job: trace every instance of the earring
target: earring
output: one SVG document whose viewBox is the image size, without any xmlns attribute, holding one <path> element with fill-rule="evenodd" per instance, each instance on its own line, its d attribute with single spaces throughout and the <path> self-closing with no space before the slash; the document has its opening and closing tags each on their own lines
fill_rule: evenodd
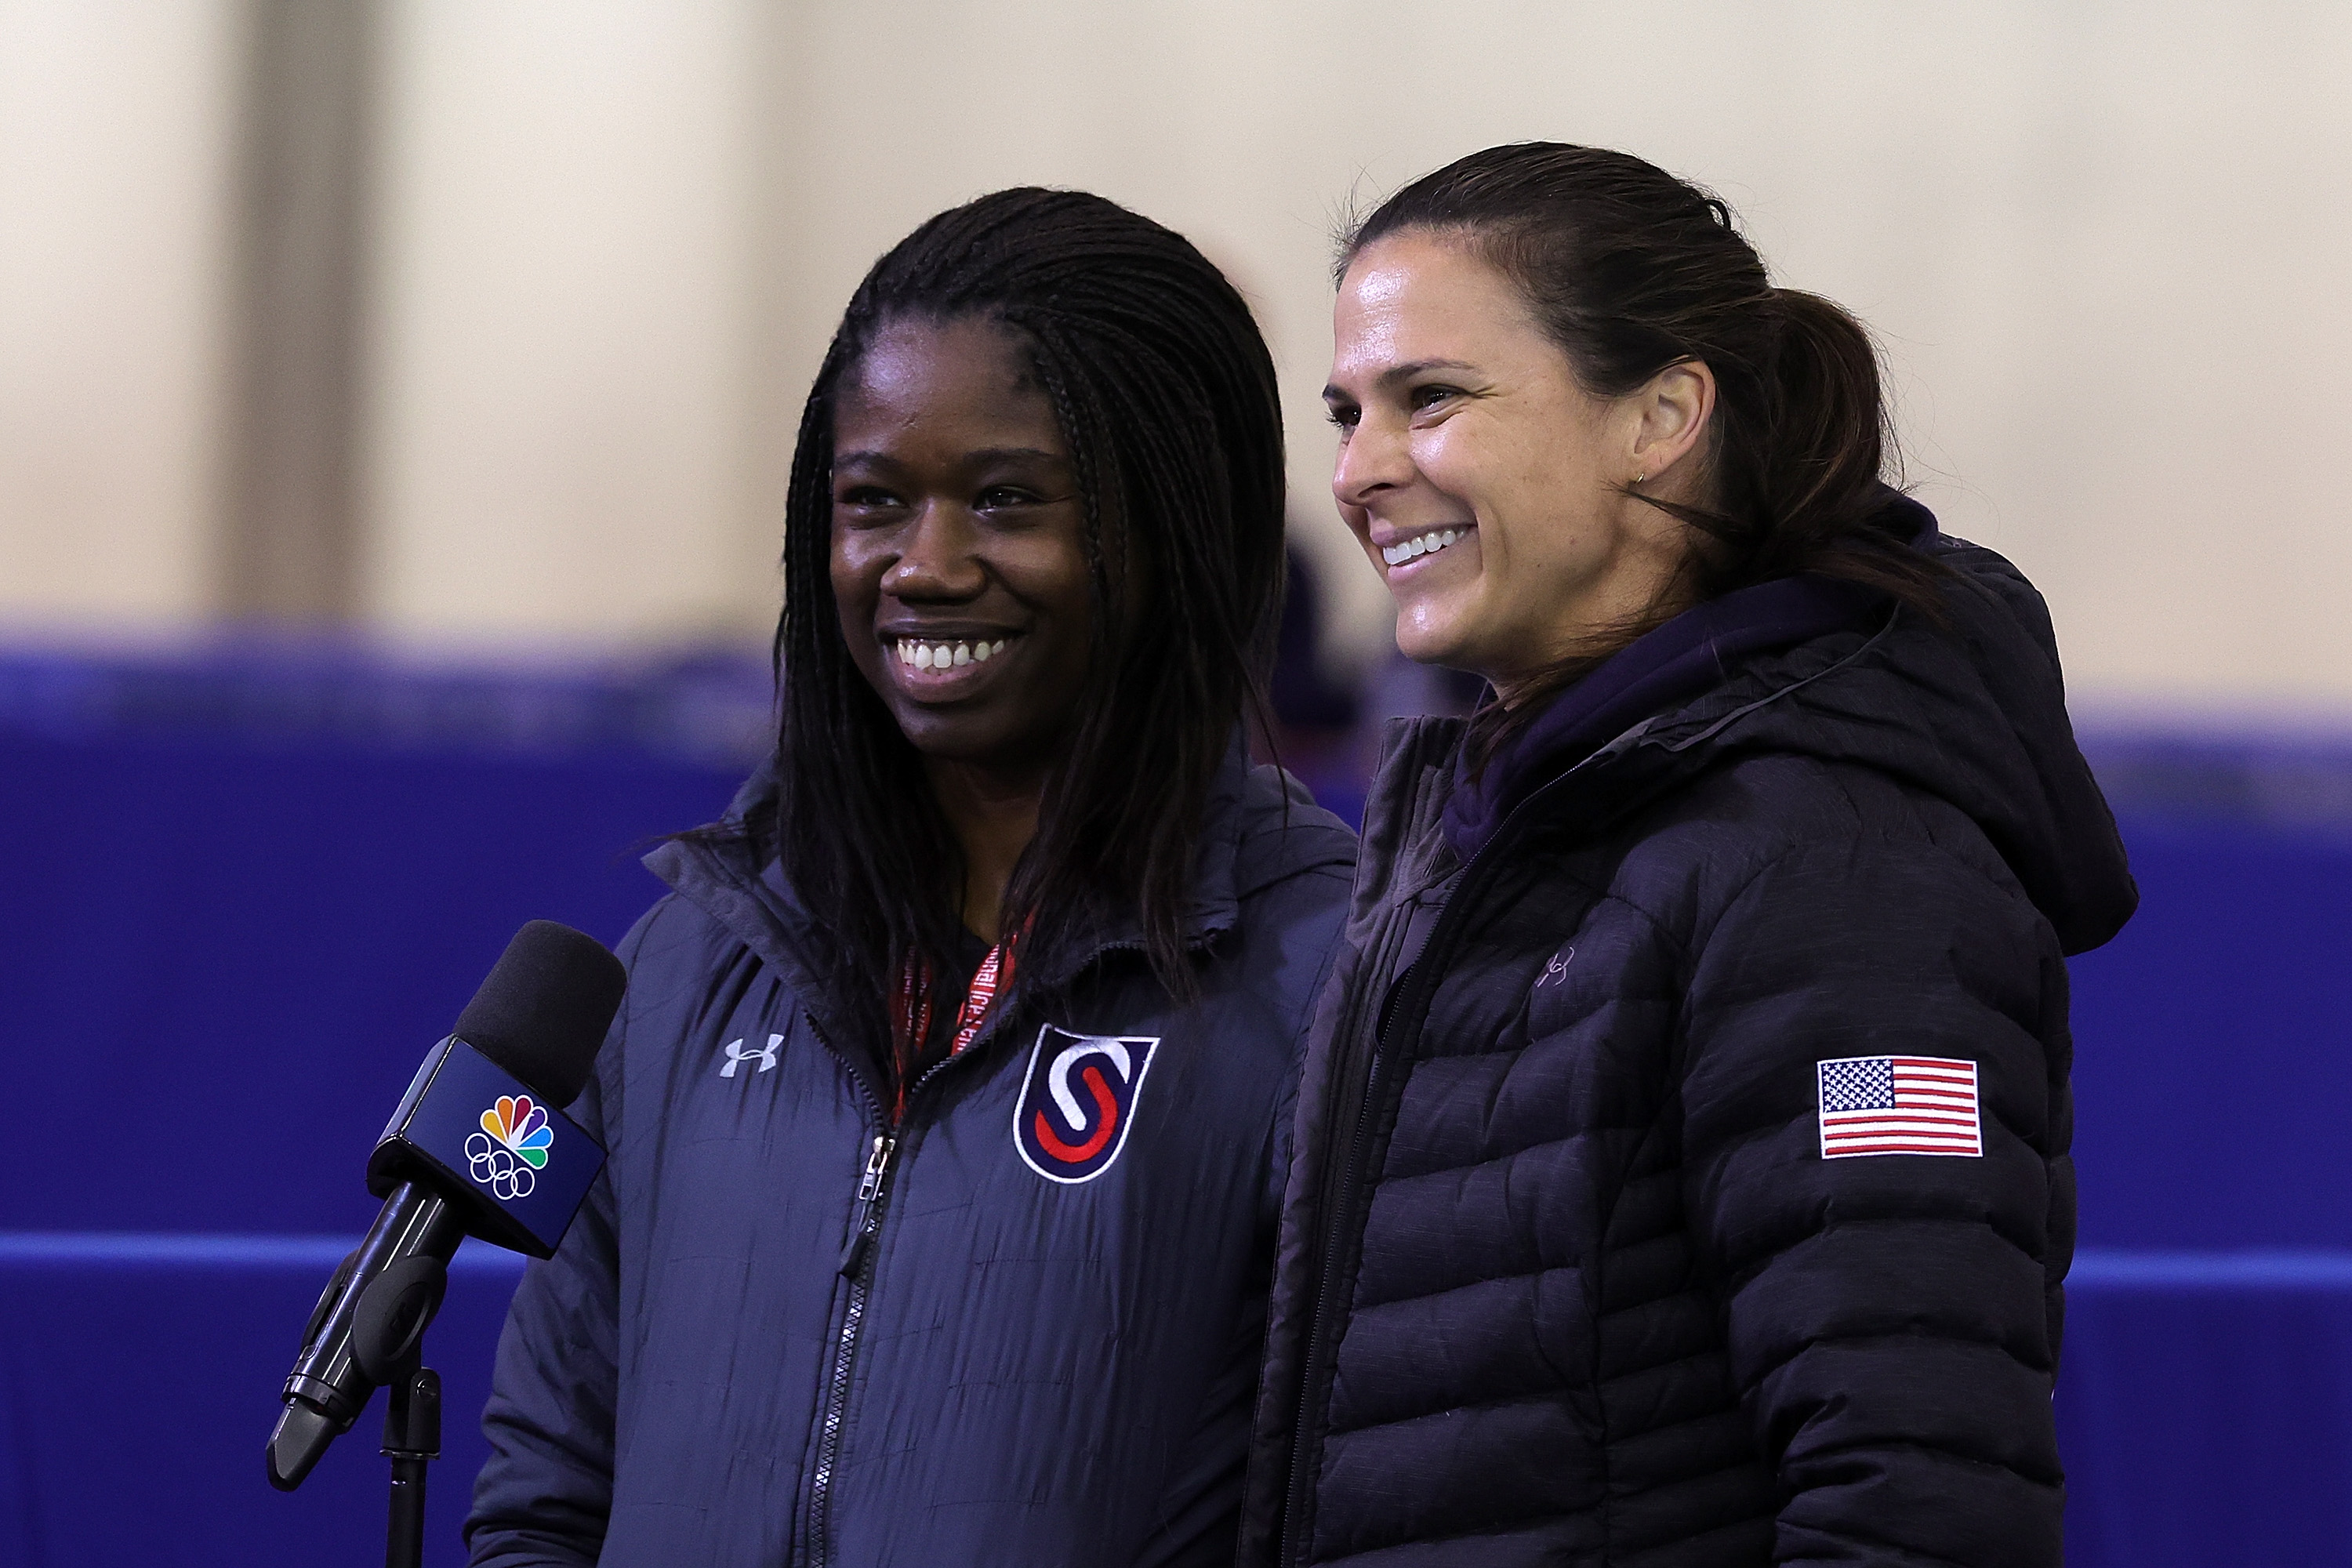
<svg viewBox="0 0 2352 1568">
<path fill-rule="evenodd" d="M 1631 487 L 1638 487 L 1644 481 L 1645 474 L 1642 472 L 1637 472 L 1631 481 Z"/>
</svg>

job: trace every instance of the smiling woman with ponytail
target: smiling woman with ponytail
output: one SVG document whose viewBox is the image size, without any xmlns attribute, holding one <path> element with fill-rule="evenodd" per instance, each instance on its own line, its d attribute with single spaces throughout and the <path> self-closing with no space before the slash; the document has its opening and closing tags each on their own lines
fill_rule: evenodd
<svg viewBox="0 0 2352 1568">
<path fill-rule="evenodd" d="M 1785 1563 L 2059 1568 L 2063 1487 L 2050 1407 L 2074 1219 L 2065 958 L 2112 937 L 2137 901 L 2110 814 L 2072 738 L 2047 611 L 2026 580 L 1895 489 L 1875 354 L 1861 324 L 1823 298 L 1774 286 L 1722 200 L 1624 153 L 1544 142 L 1490 148 L 1412 183 L 1344 241 L 1328 404 L 1341 436 L 1333 493 L 1395 602 L 1402 652 L 1486 678 L 1493 697 L 1467 721 L 1420 720 L 1391 731 L 1369 802 L 1349 936 L 1309 1044 L 1244 1517 L 1243 1563 L 1755 1568 Z"/>
</svg>

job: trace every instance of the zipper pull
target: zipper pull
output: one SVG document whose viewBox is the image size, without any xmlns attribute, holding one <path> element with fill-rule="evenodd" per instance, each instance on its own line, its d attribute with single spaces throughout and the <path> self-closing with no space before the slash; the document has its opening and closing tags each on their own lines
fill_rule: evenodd
<svg viewBox="0 0 2352 1568">
<path fill-rule="evenodd" d="M 886 1136 L 877 1136 L 864 1170 L 856 1202 L 869 1205 L 877 1196 L 895 1146 L 894 1141 Z"/>
<path fill-rule="evenodd" d="M 896 1140 L 887 1136 L 877 1136 L 865 1165 L 856 1197 L 849 1237 L 839 1261 L 838 1272 L 845 1277 L 854 1275 L 862 1260 L 868 1242 L 876 1226 L 874 1209 L 884 1184 L 890 1159 L 895 1152 Z"/>
</svg>

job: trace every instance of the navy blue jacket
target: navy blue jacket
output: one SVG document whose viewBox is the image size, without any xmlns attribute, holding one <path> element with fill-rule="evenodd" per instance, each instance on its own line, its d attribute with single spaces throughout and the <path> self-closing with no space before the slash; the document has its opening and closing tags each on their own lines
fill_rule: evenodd
<svg viewBox="0 0 2352 1568">
<path fill-rule="evenodd" d="M 1353 855 L 1352 836 L 1275 771 L 1235 759 L 1222 776 L 1209 814 L 1190 925 L 1202 995 L 1180 1008 L 1149 973 L 1137 930 L 1108 931 L 1067 976 L 1022 973 L 971 1050 L 918 1084 L 892 1142 L 869 1066 L 828 1043 L 859 1038 L 851 1009 L 879 1009 L 880 995 L 829 994 L 804 960 L 823 906 L 728 844 L 673 843 L 648 858 L 672 888 L 624 942 L 629 992 L 574 1117 L 608 1144 L 611 1161 L 555 1258 L 529 1268 L 512 1307 L 484 1421 L 493 1447 L 467 1527 L 475 1563 L 759 1568 L 825 1563 L 1086 1565 L 1230 1563 L 1296 1078 L 1307 1016 L 1337 945 Z"/>
<path fill-rule="evenodd" d="M 1936 535 L 1923 510 L 1895 501 L 1953 574 L 1947 626 L 1817 582 L 1767 584 L 1701 607 L 1640 641 L 1565 695 L 1483 773 L 1463 768 L 1459 723 L 1425 720 L 1393 733 L 1370 799 L 1349 937 L 1309 1047 L 1244 1524 L 1244 1563 L 1733 1568 L 1793 1563 L 1953 1568 L 2059 1568 L 2063 1482 L 2050 1410 L 2074 1215 L 2065 954 L 2112 936 L 2137 900 L 2110 815 L 2073 740 L 2047 615 L 2032 588 L 1996 554 Z"/>
</svg>

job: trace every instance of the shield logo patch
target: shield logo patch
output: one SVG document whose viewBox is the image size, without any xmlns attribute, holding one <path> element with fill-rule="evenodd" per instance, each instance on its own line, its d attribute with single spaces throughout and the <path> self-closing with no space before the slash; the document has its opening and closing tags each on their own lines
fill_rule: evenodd
<svg viewBox="0 0 2352 1568">
<path fill-rule="evenodd" d="M 1014 1144 L 1023 1161 L 1042 1177 L 1066 1184 L 1081 1184 L 1099 1175 L 1117 1160 L 1130 1131 L 1139 1092 L 1160 1042 L 1159 1037 L 1080 1036 L 1046 1024 L 1034 1046 L 1015 1112 Z"/>
</svg>

